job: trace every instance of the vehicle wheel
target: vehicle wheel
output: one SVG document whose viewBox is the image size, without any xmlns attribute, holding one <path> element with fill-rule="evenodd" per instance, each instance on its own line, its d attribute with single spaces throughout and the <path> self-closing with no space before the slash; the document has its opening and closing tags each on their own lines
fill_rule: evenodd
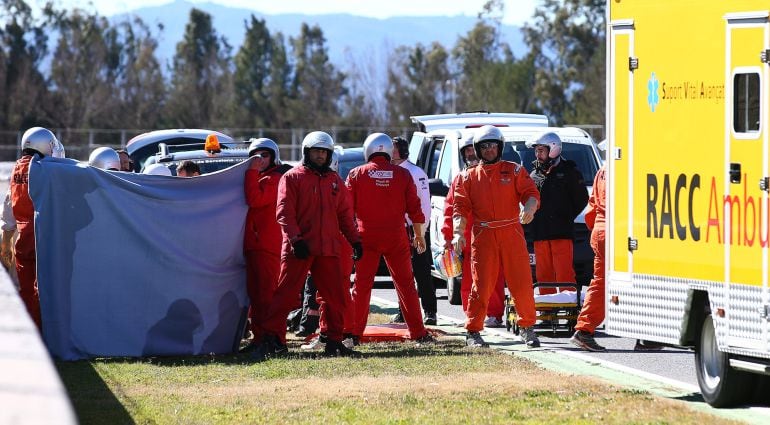
<svg viewBox="0 0 770 425">
<path fill-rule="evenodd" d="M 753 403 L 761 404 L 765 406 L 770 405 L 770 376 L 764 375 L 756 375 L 755 377 L 756 381 L 754 395 L 753 399 Z"/>
<path fill-rule="evenodd" d="M 739 403 L 748 401 L 754 388 L 754 376 L 750 373 L 738 371 L 729 366 L 729 355 L 718 350 L 716 336 L 712 317 L 709 312 L 703 321 L 700 335 L 696 344 L 695 354 L 696 372 L 697 378 L 704 400 L 713 407 L 726 407 L 733 406 Z"/>
<path fill-rule="evenodd" d="M 454 278 L 449 278 L 446 283 L 448 296 L 448 300 L 449 304 L 454 305 L 462 305 L 461 288 L 461 278 L 456 277 Z"/>
<path fill-rule="evenodd" d="M 508 295 L 505 296 L 504 309 L 504 319 L 506 330 L 510 332 L 512 327 L 512 325 L 510 317 L 510 300 Z"/>
</svg>

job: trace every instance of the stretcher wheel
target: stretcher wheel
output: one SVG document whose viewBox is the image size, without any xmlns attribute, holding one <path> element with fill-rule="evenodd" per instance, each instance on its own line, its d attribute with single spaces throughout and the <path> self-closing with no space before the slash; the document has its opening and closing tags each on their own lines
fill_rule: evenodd
<svg viewBox="0 0 770 425">
<path fill-rule="evenodd" d="M 575 332 L 575 327 L 577 323 L 577 320 L 568 320 L 567 325 L 569 333 L 571 334 Z"/>
</svg>

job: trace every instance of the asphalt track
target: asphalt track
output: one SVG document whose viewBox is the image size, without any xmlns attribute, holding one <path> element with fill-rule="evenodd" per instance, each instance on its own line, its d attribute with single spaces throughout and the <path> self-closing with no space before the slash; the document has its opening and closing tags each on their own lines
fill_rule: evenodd
<svg viewBox="0 0 770 425">
<path fill-rule="evenodd" d="M 570 333 L 561 330 L 554 336 L 550 330 L 538 329 L 542 345 L 540 349 L 527 349 L 517 336 L 503 328 L 486 328 L 483 334 L 485 339 L 493 349 L 527 358 L 547 369 L 567 374 L 592 376 L 626 388 L 648 392 L 655 395 L 687 403 L 691 408 L 729 419 L 755 424 L 770 424 L 770 407 L 754 405 L 728 409 L 714 409 L 702 400 L 695 375 L 693 352 L 684 349 L 668 348 L 655 352 L 643 352 L 633 351 L 635 340 L 604 335 L 600 328 L 597 332 L 597 341 L 609 349 L 604 353 L 591 353 L 576 348 L 569 341 Z M 465 331 L 462 325 L 464 316 L 461 307 L 447 304 L 445 289 L 438 289 L 438 327 L 450 337 L 464 338 Z M 382 282 L 373 290 L 371 303 L 386 312 L 396 312 L 396 297 L 391 285 L 382 278 L 377 278 Z"/>
</svg>

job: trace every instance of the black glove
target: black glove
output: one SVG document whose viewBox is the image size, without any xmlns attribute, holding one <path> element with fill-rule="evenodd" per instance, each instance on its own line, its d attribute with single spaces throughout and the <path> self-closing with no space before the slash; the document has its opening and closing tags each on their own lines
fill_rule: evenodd
<svg viewBox="0 0 770 425">
<path fill-rule="evenodd" d="M 310 255 L 309 247 L 306 242 L 302 239 L 297 239 L 292 245 L 293 252 L 294 256 L 298 259 L 307 259 Z"/>
<path fill-rule="evenodd" d="M 352 258 L 355 261 L 359 260 L 362 257 L 363 253 L 363 248 L 361 242 L 357 242 L 352 244 L 353 253 Z"/>
</svg>

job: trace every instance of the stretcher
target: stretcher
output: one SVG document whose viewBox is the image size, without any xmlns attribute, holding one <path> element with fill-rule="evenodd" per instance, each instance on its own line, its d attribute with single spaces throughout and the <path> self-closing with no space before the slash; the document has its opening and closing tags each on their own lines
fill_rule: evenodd
<svg viewBox="0 0 770 425">
<path fill-rule="evenodd" d="M 540 295 L 539 290 L 535 293 L 536 329 L 550 329 L 555 337 L 558 330 L 563 329 L 573 333 L 581 309 L 587 287 L 579 284 L 563 283 L 534 283 L 533 288 L 568 288 L 568 290 L 551 294 Z M 504 315 L 506 329 L 517 335 L 519 334 L 518 317 L 514 303 L 510 296 L 506 294 Z"/>
</svg>

